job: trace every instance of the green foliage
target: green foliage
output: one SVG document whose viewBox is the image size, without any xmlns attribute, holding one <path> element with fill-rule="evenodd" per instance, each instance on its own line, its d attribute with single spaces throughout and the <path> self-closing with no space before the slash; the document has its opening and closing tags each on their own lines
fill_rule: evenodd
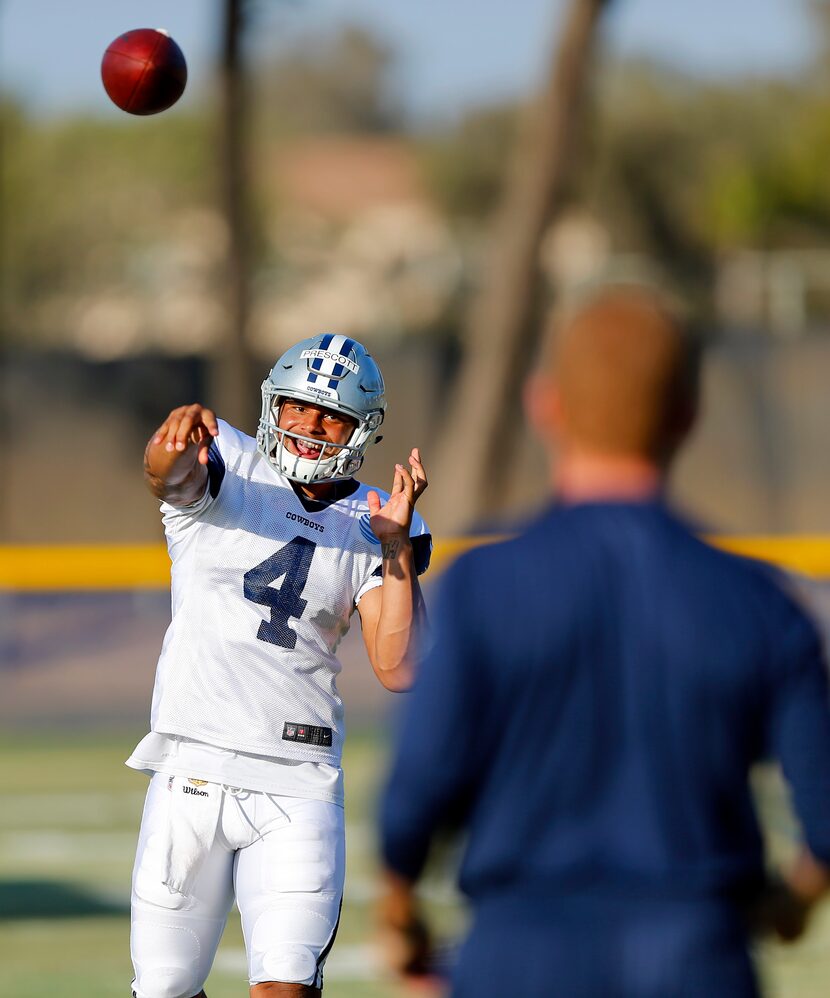
<svg viewBox="0 0 830 998">
<path fill-rule="evenodd" d="M 693 252 L 700 242 L 699 221 L 699 199 L 695 191 L 701 144 L 699 135 L 688 127 L 696 92 L 681 78 L 646 65 L 614 67 L 599 81 L 592 128 L 583 153 L 587 166 L 576 185 L 575 199 L 591 206 L 600 219 L 607 222 L 619 249 L 644 251 L 660 257 L 674 257 Z"/>
<path fill-rule="evenodd" d="M 830 226 L 830 192 L 822 164 L 830 153 L 830 95 L 821 96 L 794 84 L 769 83 L 726 92 L 710 92 L 703 107 L 703 122 L 717 140 L 709 144 L 701 158 L 700 183 L 706 233 L 713 246 L 772 248 L 822 244 Z"/>
<path fill-rule="evenodd" d="M 112 120 L 77 116 L 50 120 L 28 116 L 23 105 L 10 98 L 0 99 L 0 126 L 4 141 L 0 180 L 3 221 L 3 334 L 26 343 L 63 341 L 61 329 L 78 303 L 104 291 L 131 303 L 151 297 L 164 270 L 171 284 L 177 282 L 166 260 L 174 244 L 185 255 L 205 242 L 194 212 L 211 212 L 221 234 L 219 122 L 201 111 L 140 118 L 124 115 Z M 391 51 L 364 31 L 350 28 L 334 35 L 309 39 L 266 63 L 251 67 L 251 157 L 270 157 L 275 139 L 305 131 L 387 132 L 397 120 L 396 104 L 390 96 Z M 274 215 L 279 208 L 258 186 L 246 193 L 253 210 L 252 239 L 255 264 L 268 253 L 260 222 Z"/>
<path fill-rule="evenodd" d="M 651 62 L 601 63 L 570 192 L 572 202 L 585 208 L 608 228 L 617 251 L 645 253 L 694 280 L 708 280 L 714 260 L 722 251 L 739 248 L 776 249 L 825 245 L 830 231 L 830 187 L 826 169 L 830 148 L 830 3 L 815 3 L 820 54 L 803 75 L 784 79 L 731 79 L 714 84 L 681 74 L 668 65 Z M 434 193 L 449 214 L 461 218 L 486 217 L 499 195 L 515 133 L 516 108 L 471 111 L 456 127 L 424 140 L 424 158 Z"/>
<path fill-rule="evenodd" d="M 719 254 L 738 248 L 776 249 L 824 246 L 830 233 L 830 188 L 826 165 L 830 157 L 830 4 L 815 4 L 819 57 L 804 75 L 783 80 L 729 80 L 715 85 L 685 76 L 662 64 L 601 64 L 570 197 L 607 227 L 617 251 L 648 255 L 703 287 Z M 152 269 L 164 266 L 163 255 L 191 209 L 219 211 L 218 133 L 205 112 L 163 115 L 148 119 L 32 118 L 11 98 L 0 99 L 3 278 L 4 329 L 32 341 L 48 332 L 63 305 L 103 290 L 129 286 L 146 295 Z M 395 94 L 396 57 L 391 47 L 360 28 L 305 39 L 251 67 L 251 159 L 269 165 L 276 146 L 301 133 L 400 133 L 406 129 Z M 432 197 L 453 225 L 474 238 L 484 230 L 499 199 L 517 133 L 518 111 L 514 104 L 477 108 L 453 123 L 420 128 L 413 138 Z M 263 183 L 247 193 L 256 210 L 255 265 L 271 253 L 265 232 L 280 210 L 272 184 Z"/>
<path fill-rule="evenodd" d="M 0 184 L 4 221 L 4 298 L 8 322 L 15 323 L 41 296 L 90 292 L 99 287 L 125 282 L 135 248 L 168 240 L 171 221 L 181 209 L 208 203 L 215 180 L 205 164 L 211 162 L 207 124 L 200 119 L 183 117 L 150 119 L 124 118 L 123 123 L 81 118 L 39 121 L 27 118 L 20 108 L 8 102 L 2 106 L 0 126 L 5 137 Z"/>
<path fill-rule="evenodd" d="M 394 53 L 386 44 L 362 28 L 348 26 L 332 34 L 308 36 L 256 68 L 253 82 L 258 130 L 270 138 L 300 133 L 340 132 L 385 133 L 401 127 L 401 115 L 395 99 L 393 79 Z"/>
<path fill-rule="evenodd" d="M 510 151 L 515 138 L 518 114 L 516 108 L 509 104 L 478 109 L 465 116 L 458 124 L 422 138 L 421 151 L 425 176 L 433 196 L 450 217 L 482 220 L 492 212 L 500 196 Z"/>
<path fill-rule="evenodd" d="M 830 151 L 830 93 L 812 88 L 808 79 L 734 81 L 708 85 L 655 64 L 628 64 L 608 67 L 600 78 L 584 160 L 587 166 L 576 185 L 573 197 L 608 227 L 617 251 L 636 251 L 660 262 L 689 294 L 708 297 L 714 264 L 721 253 L 738 249 L 782 249 L 825 246 L 830 230 L 830 191 L 824 167 Z"/>
</svg>

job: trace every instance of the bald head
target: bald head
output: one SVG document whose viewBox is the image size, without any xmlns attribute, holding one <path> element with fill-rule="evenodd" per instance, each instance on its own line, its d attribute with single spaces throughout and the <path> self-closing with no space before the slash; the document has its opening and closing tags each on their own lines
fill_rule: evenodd
<svg viewBox="0 0 830 998">
<path fill-rule="evenodd" d="M 563 441 L 601 454 L 642 458 L 660 464 L 665 464 L 692 424 L 696 398 L 695 354 L 685 328 L 660 296 L 642 288 L 618 287 L 605 290 L 554 322 L 542 373 L 551 376 L 558 398 L 558 429 Z"/>
</svg>

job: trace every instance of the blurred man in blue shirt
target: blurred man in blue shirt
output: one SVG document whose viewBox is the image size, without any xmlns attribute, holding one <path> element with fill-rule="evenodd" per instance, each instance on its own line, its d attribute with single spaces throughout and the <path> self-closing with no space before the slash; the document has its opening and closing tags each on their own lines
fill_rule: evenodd
<svg viewBox="0 0 830 998">
<path fill-rule="evenodd" d="M 459 883 L 472 904 L 472 924 L 452 979 L 454 998 L 752 998 L 758 991 L 748 954 L 749 912 L 764 909 L 767 924 L 785 938 L 800 934 L 808 910 L 830 883 L 830 720 L 826 674 L 816 630 L 765 568 L 714 549 L 699 540 L 666 504 L 663 493 L 670 461 L 692 425 L 696 399 L 693 350 L 680 323 L 658 297 L 636 288 L 608 288 L 561 321 L 526 397 L 530 418 L 552 456 L 552 502 L 519 538 L 476 550 L 458 560 L 442 581 L 434 641 L 411 694 L 382 804 L 382 851 L 387 870 L 381 913 L 398 969 L 417 970 L 426 938 L 414 893 L 432 840 L 441 828 L 462 827 L 467 834 Z M 806 840 L 802 856 L 773 892 L 765 881 L 763 848 L 747 779 L 751 764 L 768 756 L 780 760 Z"/>
</svg>

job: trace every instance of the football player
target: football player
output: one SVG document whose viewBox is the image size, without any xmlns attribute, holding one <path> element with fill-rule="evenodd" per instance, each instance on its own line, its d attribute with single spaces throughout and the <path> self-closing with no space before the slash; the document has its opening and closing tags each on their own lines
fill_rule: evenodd
<svg viewBox="0 0 830 998">
<path fill-rule="evenodd" d="M 145 452 L 145 480 L 160 505 L 171 560 L 172 620 L 164 640 L 155 680 L 150 731 L 126 763 L 151 775 L 133 874 L 131 943 L 135 998 L 189 998 L 201 996 L 234 896 L 241 912 L 252 996 L 320 996 L 324 964 L 337 930 L 344 880 L 343 776 L 340 766 L 344 730 L 336 651 L 357 608 L 369 660 L 380 682 L 391 691 L 410 686 L 413 651 L 424 614 L 417 577 L 428 565 L 432 539 L 413 506 L 428 484 L 417 447 L 395 470 L 390 494 L 369 488 L 354 479 L 383 422 L 386 406 L 382 373 L 366 348 L 347 336 L 326 334 L 296 344 L 279 359 L 262 385 L 262 413 L 255 441 L 198 403 L 174 409 L 151 438 Z"/>
</svg>

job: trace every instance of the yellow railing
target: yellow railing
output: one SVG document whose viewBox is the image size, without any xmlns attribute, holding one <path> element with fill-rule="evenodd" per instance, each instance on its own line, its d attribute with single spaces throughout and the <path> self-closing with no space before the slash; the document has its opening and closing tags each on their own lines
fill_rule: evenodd
<svg viewBox="0 0 830 998">
<path fill-rule="evenodd" d="M 22 591 L 86 590 L 95 589 L 155 589 L 169 585 L 169 561 L 164 544 L 113 545 L 0 546 L 0 589 Z M 815 577 L 830 578 L 830 536 L 803 536 L 738 536 L 709 538 L 713 543 L 731 551 L 777 564 L 784 568 Z M 480 544 L 494 542 L 500 538 L 490 536 L 435 541 L 432 570 L 437 572 L 463 551 Z"/>
</svg>

